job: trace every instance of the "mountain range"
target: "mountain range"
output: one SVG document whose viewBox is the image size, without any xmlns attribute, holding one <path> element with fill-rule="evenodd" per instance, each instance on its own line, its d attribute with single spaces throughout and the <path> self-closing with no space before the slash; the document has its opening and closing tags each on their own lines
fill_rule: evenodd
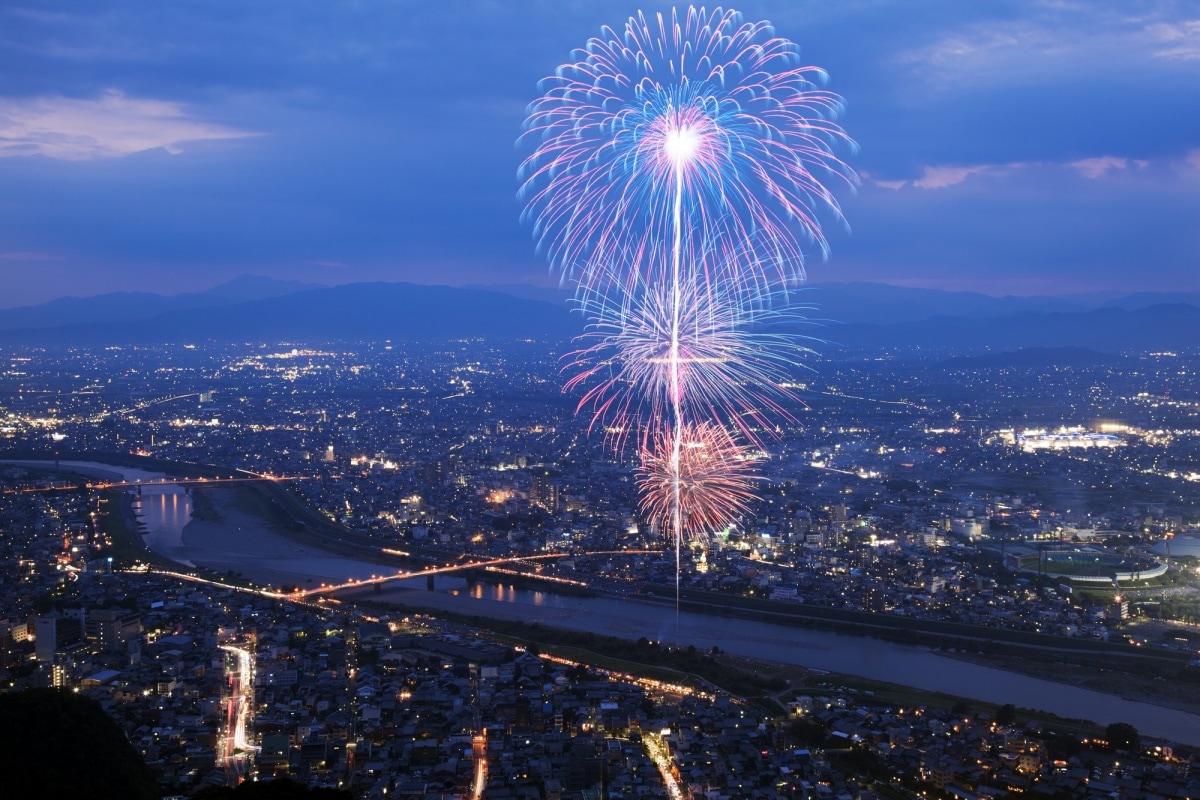
<svg viewBox="0 0 1200 800">
<path fill-rule="evenodd" d="M 65 297 L 36 306 L 0 310 L 0 342 L 15 344 L 120 343 L 216 340 L 316 341 L 495 336 L 510 337 L 568 338 L 582 331 L 582 319 L 570 311 L 564 290 L 523 285 L 455 287 L 394 283 L 365 283 L 325 286 L 245 276 L 204 292 L 168 296 L 121 292 L 86 298 Z M 799 332 L 828 343 L 819 349 L 918 346 L 964 353 L 1032 347 L 1084 347 L 1111 353 L 1127 350 L 1194 348 L 1200 341 L 1200 293 L 1142 293 L 1124 296 L 1004 297 L 866 283 L 826 283 L 804 288 L 793 295 L 808 322 L 798 326 Z"/>
<path fill-rule="evenodd" d="M 96 304 L 71 322 L 56 314 L 66 303 L 59 301 L 21 310 L 27 318 L 51 306 L 40 326 L 8 327 L 8 320 L 0 313 L 0 341 L 9 343 L 58 344 L 85 342 L 123 343 L 216 340 L 312 341 L 499 336 L 507 337 L 544 336 L 566 339 L 578 332 L 579 325 L 565 307 L 483 290 L 401 283 L 358 283 L 305 289 L 242 300 L 227 291 L 210 297 L 206 305 L 197 305 L 197 296 L 186 296 L 186 306 L 174 303 L 175 298 L 145 299 L 130 316 L 121 313 L 129 307 L 128 294 L 110 294 L 84 300 L 71 298 L 71 306 Z"/>
</svg>

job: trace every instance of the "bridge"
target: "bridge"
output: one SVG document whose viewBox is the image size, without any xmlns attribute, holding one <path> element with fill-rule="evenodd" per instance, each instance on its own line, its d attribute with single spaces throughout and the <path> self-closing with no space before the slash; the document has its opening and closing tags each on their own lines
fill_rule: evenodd
<svg viewBox="0 0 1200 800">
<path fill-rule="evenodd" d="M 242 476 L 218 477 L 167 477 L 150 480 L 114 481 L 56 482 L 50 485 L 3 490 L 3 494 L 32 493 L 45 493 L 71 491 L 82 489 L 99 491 L 111 489 L 129 489 L 168 486 L 183 486 L 218 487 L 237 483 L 288 482 L 314 479 L 310 476 L 266 475 L 251 474 Z"/>
<path fill-rule="evenodd" d="M 311 597 L 328 594 L 344 590 L 379 585 L 395 581 L 426 578 L 479 569 L 506 572 L 516 575 L 585 586 L 583 582 L 550 576 L 540 575 L 503 569 L 504 565 L 568 558 L 598 556 L 661 555 L 664 551 L 660 549 L 627 549 L 623 550 L 611 550 L 549 553 L 521 556 L 507 556 L 498 558 L 454 563 L 417 570 L 404 571 L 363 579 L 352 579 L 338 584 L 325 584 L 309 589 L 297 588 L 289 593 L 266 588 L 248 587 L 176 571 L 145 567 L 131 571 L 152 572 L 185 580 L 280 600 L 304 601 Z"/>
<path fill-rule="evenodd" d="M 131 481 L 86 483 L 85 488 L 98 490 L 163 486 L 193 486 L 214 487 L 236 483 L 273 482 L 285 482 L 312 479 L 307 476 L 289 476 L 253 475 L 244 477 L 170 477 L 145 481 L 137 480 Z"/>
<path fill-rule="evenodd" d="M 342 590 L 383 584 L 395 581 L 426 577 L 431 579 L 436 576 L 481 569 L 503 572 L 510 574 L 584 586 L 588 585 L 583 582 L 510 570 L 500 569 L 505 565 L 578 557 L 613 555 L 662 555 L 663 550 L 642 550 L 629 549 L 575 552 L 562 552 L 521 556 L 508 556 L 485 560 L 451 563 L 443 566 L 411 571 L 402 571 L 391 574 L 362 579 L 353 579 L 337 584 L 325 584 L 309 589 L 297 589 L 293 592 L 278 596 L 290 598 L 305 598 L 315 595 L 327 594 Z"/>
</svg>

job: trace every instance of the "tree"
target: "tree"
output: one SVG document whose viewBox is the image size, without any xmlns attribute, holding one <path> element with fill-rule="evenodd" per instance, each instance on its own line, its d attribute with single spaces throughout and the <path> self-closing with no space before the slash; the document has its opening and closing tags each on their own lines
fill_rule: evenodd
<svg viewBox="0 0 1200 800">
<path fill-rule="evenodd" d="M 825 726 L 815 720 L 806 718 L 799 718 L 792 721 L 790 732 L 796 741 L 805 747 L 822 747 L 827 739 L 827 730 Z"/>
<path fill-rule="evenodd" d="M 5 775 L 3 797 L 13 800 L 28 798 L 86 797 L 98 800 L 149 800 L 160 796 L 157 785 L 140 755 L 129 742 L 121 729 L 94 700 L 58 689 L 32 689 L 27 691 L 0 694 L 0 770 Z"/>
<path fill-rule="evenodd" d="M 1016 712 L 1015 706 L 1011 703 L 1000 706 L 996 711 L 996 723 L 1007 726 L 1011 725 L 1015 722 Z"/>
<path fill-rule="evenodd" d="M 1116 750 L 1137 750 L 1140 746 L 1140 735 L 1136 728 L 1130 724 L 1122 722 L 1116 722 L 1108 725 L 1105 730 L 1105 737 L 1111 749 Z"/>
</svg>

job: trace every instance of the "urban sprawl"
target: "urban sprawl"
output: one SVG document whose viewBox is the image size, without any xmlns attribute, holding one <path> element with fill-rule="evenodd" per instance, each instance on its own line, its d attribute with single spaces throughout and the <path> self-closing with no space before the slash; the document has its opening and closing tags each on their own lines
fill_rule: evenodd
<svg viewBox="0 0 1200 800">
<path fill-rule="evenodd" d="M 1163 705 L 1200 701 L 1200 353 L 1138 353 L 1088 360 L 1070 352 L 1020 358 L 951 359 L 934 352 L 842 353 L 793 376 L 790 421 L 762 434 L 757 498 L 747 515 L 678 552 L 639 510 L 632 452 L 615 454 L 608 444 L 623 432 L 594 430 L 561 390 L 559 342 L 470 340 L 355 344 L 196 344 L 53 349 L 9 347 L 0 359 L 0 690 L 58 687 L 98 700 L 150 766 L 166 795 L 185 796 L 203 786 L 286 777 L 371 798 L 890 798 L 1002 796 L 1200 798 L 1200 773 L 1191 768 L 1200 742 L 1159 738 L 1123 725 L 1064 724 L 1028 710 L 1017 695 L 1004 704 L 904 701 L 817 669 L 783 671 L 648 629 L 620 645 L 568 641 L 563 631 L 422 609 L 421 594 L 508 595 L 528 590 L 747 616 L 782 615 L 803 626 L 880 637 Z M 304 550 L 419 577 L 397 593 L 382 579 L 271 570 L 268 558 L 180 559 L 144 536 L 150 502 L 165 502 L 155 482 L 170 485 L 188 536 L 250 522 Z M 141 470 L 158 478 L 130 479 L 122 470 Z"/>
</svg>

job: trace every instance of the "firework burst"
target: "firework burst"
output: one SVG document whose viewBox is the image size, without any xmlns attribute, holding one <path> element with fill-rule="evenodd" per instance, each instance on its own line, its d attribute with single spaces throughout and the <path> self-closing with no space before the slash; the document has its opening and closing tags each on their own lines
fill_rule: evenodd
<svg viewBox="0 0 1200 800">
<path fill-rule="evenodd" d="M 720 294 L 694 280 L 684 280 L 678 294 L 677 357 L 672 363 L 673 295 L 670 284 L 649 285 L 630 296 L 622 292 L 592 295 L 577 303 L 588 322 L 588 329 L 578 340 L 581 347 L 566 356 L 564 371 L 570 375 L 565 389 L 582 393 L 578 409 L 591 415 L 593 425 L 612 432 L 613 443 L 619 451 L 626 435 L 639 430 L 638 446 L 643 448 L 663 421 L 672 417 L 674 404 L 681 404 L 683 418 L 715 420 L 736 430 L 750 443 L 762 447 L 765 432 L 772 432 L 777 422 L 794 420 L 788 407 L 800 402 L 782 387 L 807 349 L 801 336 L 781 330 L 781 323 L 796 321 L 792 315 L 775 311 L 768 298 Z M 672 391 L 672 365 L 677 369 L 677 394 Z"/>
<path fill-rule="evenodd" d="M 635 429 L 643 463 L 638 477 L 645 511 L 668 526 L 675 539 L 677 562 L 683 538 L 714 528 L 744 511 L 751 494 L 750 464 L 731 431 L 754 445 L 771 418 L 788 417 L 779 383 L 797 357 L 796 337 L 766 333 L 761 328 L 803 274 L 803 241 L 828 250 L 818 215 L 842 216 L 826 180 L 854 182 L 854 173 L 834 154 L 837 147 L 852 144 L 835 121 L 841 99 L 819 87 L 825 73 L 800 62 L 797 46 L 775 35 L 767 22 L 743 23 L 737 12 L 689 8 L 685 13 L 632 16 L 620 32 L 608 27 L 541 84 L 543 95 L 530 106 L 524 137 L 535 149 L 520 167 L 521 191 L 537 242 L 563 277 L 576 283 L 576 302 L 589 326 L 578 350 L 568 358 L 568 388 L 583 390 L 580 409 L 592 412 L 593 422 L 620 431 L 612 440 L 621 448 Z"/>
<path fill-rule="evenodd" d="M 590 290 L 600 278 L 622 277 L 633 284 L 662 280 L 667 259 L 640 257 L 632 264 L 659 274 L 594 269 L 632 250 L 643 256 L 659 249 L 673 227 L 677 200 L 688 232 L 698 232 L 706 244 L 727 248 L 726 273 L 712 279 L 736 283 L 751 280 L 792 282 L 801 275 L 803 261 L 797 233 L 827 249 L 816 211 L 822 207 L 840 218 L 840 207 L 824 182 L 831 177 L 853 182 L 853 174 L 833 151 L 850 140 L 833 120 L 841 108 L 841 98 L 820 88 L 825 72 L 800 63 L 798 47 L 775 35 L 767 22 L 743 23 L 736 11 L 690 9 L 683 15 L 632 16 L 621 32 L 606 28 L 540 86 L 545 94 L 531 105 L 524 134 L 538 145 L 521 167 L 522 191 L 537 241 L 557 267 Z"/>
<path fill-rule="evenodd" d="M 745 512 L 754 496 L 754 458 L 721 427 L 708 423 L 686 425 L 680 433 L 681 446 L 677 465 L 673 460 L 674 436 L 673 431 L 662 431 L 642 450 L 642 462 L 637 473 L 637 482 L 642 493 L 641 510 L 645 516 L 668 530 L 677 525 L 684 540 L 704 543 L 711 534 L 725 528 L 729 522 Z M 676 505 L 676 481 L 679 495 Z"/>
</svg>

